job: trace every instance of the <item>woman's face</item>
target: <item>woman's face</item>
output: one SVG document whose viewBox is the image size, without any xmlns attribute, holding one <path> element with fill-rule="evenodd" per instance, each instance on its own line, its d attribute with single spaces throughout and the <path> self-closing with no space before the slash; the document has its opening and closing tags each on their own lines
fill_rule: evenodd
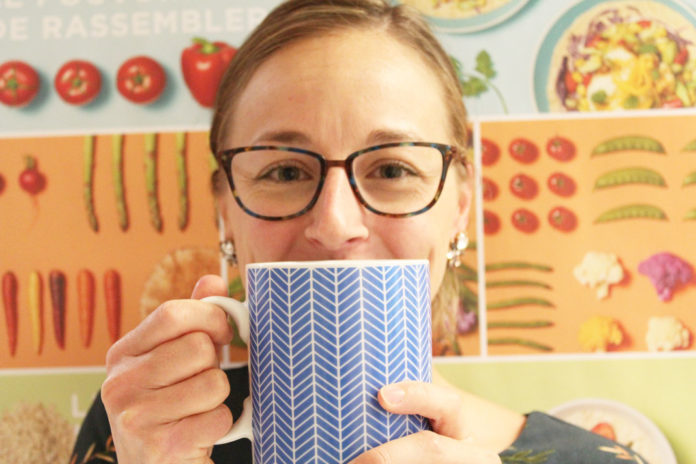
<svg viewBox="0 0 696 464">
<path fill-rule="evenodd" d="M 297 42 L 273 54 L 256 71 L 237 102 L 224 148 L 265 144 L 293 146 L 321 153 L 328 159 L 344 159 L 352 152 L 381 143 L 405 141 L 452 143 L 448 116 L 440 82 L 415 51 L 399 43 L 383 32 L 348 31 Z M 229 190 L 221 198 L 227 236 L 234 241 L 240 269 L 252 262 L 352 259 L 429 259 L 431 269 L 431 291 L 438 289 L 445 271 L 447 246 L 457 232 L 465 229 L 469 204 L 469 190 L 451 166 L 441 197 L 434 207 L 425 213 L 407 218 L 388 218 L 367 211 L 354 196 L 345 171 L 340 168 L 330 168 L 319 200 L 310 211 L 299 217 L 282 221 L 266 221 L 249 216 L 238 207 Z"/>
</svg>

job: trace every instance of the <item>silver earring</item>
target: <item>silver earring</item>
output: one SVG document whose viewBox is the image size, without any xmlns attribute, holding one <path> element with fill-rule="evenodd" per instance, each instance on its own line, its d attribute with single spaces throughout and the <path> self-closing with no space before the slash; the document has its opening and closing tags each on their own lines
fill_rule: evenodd
<svg viewBox="0 0 696 464">
<path fill-rule="evenodd" d="M 450 243 L 449 250 L 446 255 L 447 259 L 448 266 L 452 268 L 458 267 L 461 263 L 461 257 L 468 246 L 469 240 L 465 232 L 459 232 Z"/>
<path fill-rule="evenodd" d="M 230 265 L 235 266 L 237 265 L 237 257 L 233 241 L 228 239 L 220 242 L 219 246 L 222 257 L 227 261 Z"/>
</svg>

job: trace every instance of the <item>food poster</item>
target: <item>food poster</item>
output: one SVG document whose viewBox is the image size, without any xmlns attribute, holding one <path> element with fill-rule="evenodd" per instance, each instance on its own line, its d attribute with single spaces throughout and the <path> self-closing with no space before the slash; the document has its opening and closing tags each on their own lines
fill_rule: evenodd
<svg viewBox="0 0 696 464">
<path fill-rule="evenodd" d="M 696 0 L 401 0 L 420 9 L 455 62 L 471 121 L 475 174 L 474 212 L 469 230 L 470 246 L 457 273 L 463 303 L 439 322 L 445 347 L 436 351 L 435 367 L 453 384 L 518 411 L 543 410 L 633 446 L 652 463 L 694 462 L 696 446 L 690 434 L 696 412 L 689 394 L 696 370 L 694 351 L 694 230 L 696 152 L 692 152 L 696 75 Z M 0 265 L 5 295 L 0 323 L 0 462 L 64 462 L 79 424 L 105 376 L 103 365 L 106 349 L 163 299 L 184 295 L 202 272 L 227 272 L 234 291 L 236 273 L 219 262 L 216 210 L 210 191 L 211 158 L 207 142 L 213 76 L 195 71 L 203 48 L 218 71 L 233 57 L 234 49 L 278 0 L 0 0 Z M 231 347 L 225 364 L 244 359 L 244 350 Z"/>
</svg>

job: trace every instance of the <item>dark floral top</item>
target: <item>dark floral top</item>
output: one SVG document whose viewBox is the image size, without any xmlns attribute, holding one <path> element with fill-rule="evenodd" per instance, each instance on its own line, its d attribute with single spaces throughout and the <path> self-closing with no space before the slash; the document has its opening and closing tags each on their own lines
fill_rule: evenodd
<svg viewBox="0 0 696 464">
<path fill-rule="evenodd" d="M 528 413 L 526 424 L 516 441 L 506 450 L 500 454 L 503 464 L 649 464 L 629 449 L 603 437 L 562 421 L 541 412 Z M 81 427 L 71 459 L 70 464 L 91 464 L 116 463 L 117 459 L 112 439 L 107 414 L 98 394 Z M 240 440 L 214 447 L 211 458 L 216 463 L 252 463 L 251 445 L 248 440 Z M 244 368 L 225 370 L 232 386 L 231 393 L 226 402 L 236 420 L 241 413 L 242 403 L 248 394 L 248 369 Z"/>
</svg>

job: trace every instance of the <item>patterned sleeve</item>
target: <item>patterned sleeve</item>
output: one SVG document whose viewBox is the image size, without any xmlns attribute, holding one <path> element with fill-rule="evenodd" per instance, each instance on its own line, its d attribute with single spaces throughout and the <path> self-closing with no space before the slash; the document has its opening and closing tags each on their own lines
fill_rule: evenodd
<svg viewBox="0 0 696 464">
<path fill-rule="evenodd" d="M 503 464 L 584 464 L 588 463 L 599 464 L 627 464 L 631 463 L 648 464 L 643 458 L 628 448 L 606 438 L 573 425 L 541 412 L 533 412 L 528 414 L 526 423 L 518 438 L 510 447 L 500 454 Z"/>
<path fill-rule="evenodd" d="M 91 464 L 116 463 L 116 455 L 107 415 L 99 393 L 98 393 L 83 422 L 78 435 L 76 441 L 71 458 L 70 464 Z"/>
</svg>

